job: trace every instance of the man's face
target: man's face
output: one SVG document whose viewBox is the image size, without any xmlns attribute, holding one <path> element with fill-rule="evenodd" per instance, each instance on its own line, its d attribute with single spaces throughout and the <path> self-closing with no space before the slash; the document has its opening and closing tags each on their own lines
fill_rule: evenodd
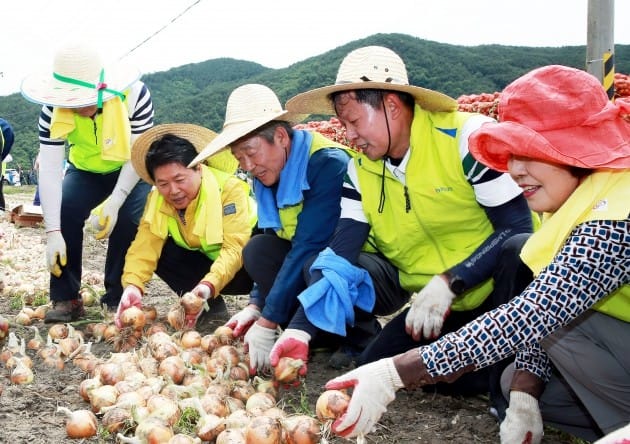
<svg viewBox="0 0 630 444">
<path fill-rule="evenodd" d="M 258 135 L 243 139 L 231 145 L 231 149 L 233 154 L 239 162 L 240 167 L 244 170 L 248 172 L 266 186 L 271 186 L 278 182 L 282 170 L 286 162 L 288 154 L 285 145 L 289 142 L 278 137 L 279 128 L 276 128 L 276 136 L 273 143 L 269 143 L 266 139 Z"/>
<path fill-rule="evenodd" d="M 358 102 L 354 92 L 347 92 L 337 97 L 335 101 L 335 106 L 338 118 L 345 127 L 348 140 L 357 146 L 369 159 L 374 160 L 380 159 L 387 153 L 389 140 L 384 113 L 382 107 L 375 109 L 368 104 Z"/>
</svg>

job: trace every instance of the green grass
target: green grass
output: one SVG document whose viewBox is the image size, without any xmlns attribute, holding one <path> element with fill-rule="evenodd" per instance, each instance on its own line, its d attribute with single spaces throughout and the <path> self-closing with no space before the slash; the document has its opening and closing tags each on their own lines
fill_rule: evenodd
<svg viewBox="0 0 630 444">
<path fill-rule="evenodd" d="M 26 194 L 32 193 L 34 197 L 36 186 L 34 185 L 12 186 L 4 184 L 3 188 L 3 192 L 5 196 L 11 195 Z"/>
</svg>

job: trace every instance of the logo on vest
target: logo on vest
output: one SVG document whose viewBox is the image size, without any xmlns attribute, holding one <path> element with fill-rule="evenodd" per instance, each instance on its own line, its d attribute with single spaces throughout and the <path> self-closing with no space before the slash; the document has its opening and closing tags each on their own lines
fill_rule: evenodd
<svg viewBox="0 0 630 444">
<path fill-rule="evenodd" d="M 449 186 L 442 186 L 440 187 L 433 188 L 436 193 L 448 192 L 452 192 L 453 190 L 453 188 Z"/>
<path fill-rule="evenodd" d="M 596 211 L 606 211 L 608 208 L 608 203 L 607 199 L 602 199 L 595 203 L 594 207 L 593 205 L 593 210 Z"/>
</svg>

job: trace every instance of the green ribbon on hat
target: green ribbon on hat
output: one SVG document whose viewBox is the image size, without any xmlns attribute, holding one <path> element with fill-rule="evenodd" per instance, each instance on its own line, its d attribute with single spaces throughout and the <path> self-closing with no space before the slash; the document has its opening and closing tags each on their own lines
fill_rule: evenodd
<svg viewBox="0 0 630 444">
<path fill-rule="evenodd" d="M 106 83 L 104 83 L 104 69 L 101 69 L 99 78 L 99 82 L 95 84 L 87 82 L 81 80 L 63 76 L 57 73 L 53 72 L 53 77 L 59 81 L 75 85 L 97 90 L 97 107 L 100 109 L 103 105 L 103 92 L 107 92 L 118 96 L 124 100 L 125 96 L 122 92 L 108 88 Z"/>
</svg>

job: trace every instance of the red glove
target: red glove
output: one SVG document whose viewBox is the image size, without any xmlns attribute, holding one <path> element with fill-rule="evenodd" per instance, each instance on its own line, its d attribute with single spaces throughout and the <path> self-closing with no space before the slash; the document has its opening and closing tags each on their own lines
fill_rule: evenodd
<svg viewBox="0 0 630 444">
<path fill-rule="evenodd" d="M 270 363 L 272 367 L 276 367 L 278 365 L 280 358 L 285 357 L 302 360 L 304 363 L 297 373 L 301 376 L 305 376 L 307 372 L 307 363 L 309 351 L 309 343 L 311 336 L 307 333 L 298 329 L 286 329 L 280 336 L 271 350 L 270 355 Z"/>
<path fill-rule="evenodd" d="M 119 328 L 123 327 L 120 317 L 123 311 L 124 311 L 132 306 L 135 306 L 142 309 L 142 291 L 137 287 L 133 285 L 128 285 L 124 290 L 120 301 L 114 318 L 116 326 Z"/>
</svg>

